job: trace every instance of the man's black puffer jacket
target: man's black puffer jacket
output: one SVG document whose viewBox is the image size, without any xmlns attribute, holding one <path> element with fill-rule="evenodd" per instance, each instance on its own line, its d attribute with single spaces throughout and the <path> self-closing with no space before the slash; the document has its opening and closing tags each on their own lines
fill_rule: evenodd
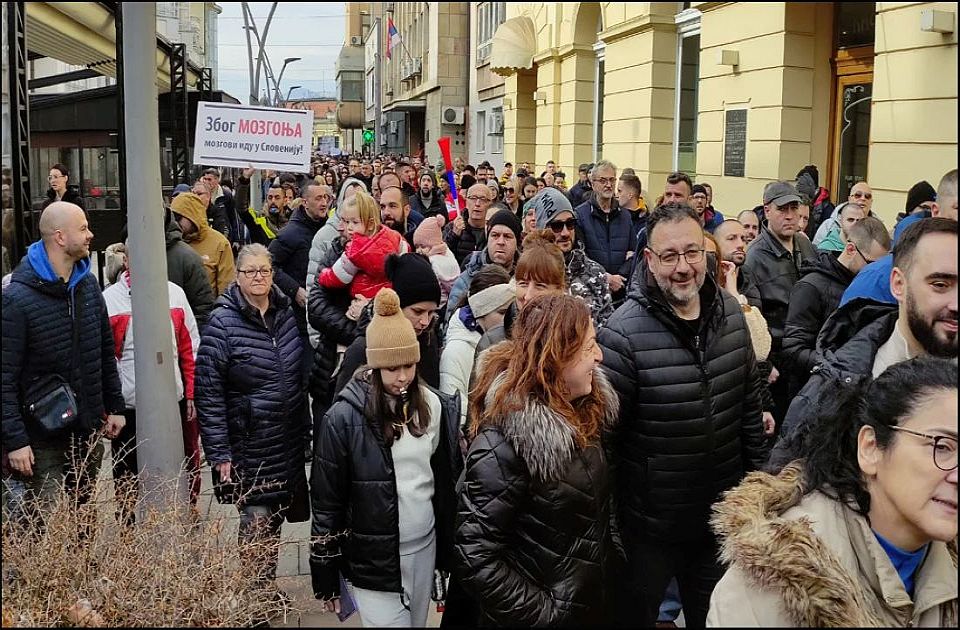
<svg viewBox="0 0 960 630">
<path fill-rule="evenodd" d="M 346 314 L 351 302 L 349 291 L 328 289 L 317 283 L 309 291 L 307 313 L 310 324 L 319 334 L 319 342 L 314 350 L 312 370 L 310 376 L 310 393 L 320 406 L 323 413 L 332 404 L 335 381 L 333 375 L 337 365 L 337 344 L 348 348 L 357 337 L 357 323 L 347 318 Z M 344 251 L 343 240 L 338 238 L 334 241 L 325 259 L 321 261 L 317 271 L 318 279 L 322 270 L 333 265 Z M 321 412 L 314 417 L 314 424 L 319 423 L 323 416 Z"/>
<path fill-rule="evenodd" d="M 811 370 L 817 362 L 816 341 L 821 329 L 829 316 L 836 310 L 846 289 L 854 279 L 855 274 L 841 264 L 831 252 L 818 252 L 817 257 L 801 265 L 801 278 L 792 290 L 784 329 L 781 370 L 790 378 L 791 392 L 798 392 L 808 380 Z"/>
<path fill-rule="evenodd" d="M 720 291 L 709 274 L 700 292 L 701 318 L 698 336 L 670 308 L 644 262 L 636 271 L 642 275 L 639 285 L 598 334 L 603 353 L 603 364 L 620 398 L 621 417 L 611 458 L 615 470 L 622 531 L 644 538 L 679 543 L 707 536 L 710 506 L 718 500 L 720 493 L 738 484 L 746 473 L 761 467 L 766 457 L 761 414 L 760 381 L 751 340 L 740 305 L 730 294 Z"/>
<path fill-rule="evenodd" d="M 828 318 L 821 331 L 817 343 L 816 363 L 811 371 L 810 378 L 791 403 L 784 420 L 779 439 L 771 453 L 767 471 L 778 471 L 800 452 L 802 442 L 806 439 L 808 427 L 816 425 L 816 419 L 837 413 L 846 402 L 846 397 L 837 394 L 841 387 L 855 386 L 872 377 L 873 365 L 880 347 L 891 337 L 899 317 L 899 311 L 896 305 L 885 304 L 862 298 L 847 303 Z"/>
<path fill-rule="evenodd" d="M 311 475 L 312 534 L 311 571 L 315 596 L 326 599 L 340 596 L 338 571 L 356 587 L 385 592 L 402 593 L 399 547 L 399 510 L 392 452 L 384 441 L 380 427 L 368 421 L 364 411 L 369 408 L 370 384 L 363 379 L 354 379 L 340 393 L 321 424 Z M 429 388 L 440 399 L 441 413 L 439 431 L 439 443 L 431 459 L 434 481 L 433 503 L 437 551 L 436 568 L 450 570 L 453 542 L 453 529 L 456 506 L 455 483 L 463 468 L 462 456 L 457 442 L 460 413 L 460 399 Z M 414 439 L 406 432 L 400 439 Z"/>
<path fill-rule="evenodd" d="M 293 493 L 306 487 L 304 447 L 307 432 L 302 372 L 298 367 L 303 347 L 289 300 L 278 288 L 273 287 L 266 322 L 241 294 L 234 282 L 218 300 L 202 337 L 197 357 L 195 399 L 204 451 L 212 466 L 229 460 L 247 504 L 286 504 L 291 500 Z"/>
<path fill-rule="evenodd" d="M 603 625 L 611 613 L 616 557 L 611 498 L 612 488 L 605 452 L 599 442 L 579 449 L 569 423 L 542 403 L 531 398 L 523 410 L 510 414 L 500 426 L 484 426 L 470 445 L 464 475 L 458 486 L 459 495 L 456 540 L 456 573 L 479 607 L 478 625 L 527 627 Z M 606 427 L 613 426 L 619 415 L 617 395 L 600 369 L 595 371 L 595 383 L 607 401 Z M 488 401 L 502 383 L 502 377 L 487 394 Z"/>
<path fill-rule="evenodd" d="M 120 414 L 125 408 L 114 352 L 114 343 L 106 307 L 96 277 L 89 273 L 89 258 L 77 264 L 75 270 L 82 275 L 71 291 L 59 277 L 55 281 L 43 279 L 35 270 L 28 257 L 24 258 L 12 273 L 11 283 L 2 293 L 2 440 L 4 452 L 9 452 L 44 440 L 34 422 L 24 418 L 21 413 L 22 391 L 34 378 L 57 373 L 72 386 L 79 409 L 76 433 L 85 435 L 101 427 L 105 413 Z M 73 352 L 73 323 L 75 314 L 79 314 L 77 357 Z"/>
</svg>

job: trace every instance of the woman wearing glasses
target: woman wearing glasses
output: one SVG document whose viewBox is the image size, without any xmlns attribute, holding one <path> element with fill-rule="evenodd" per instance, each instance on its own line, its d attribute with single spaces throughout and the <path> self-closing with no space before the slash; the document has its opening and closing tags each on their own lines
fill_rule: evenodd
<svg viewBox="0 0 960 630">
<path fill-rule="evenodd" d="M 303 375 L 299 366 L 303 349 L 298 327 L 288 299 L 273 283 L 273 267 L 270 252 L 260 244 L 250 244 L 239 250 L 237 279 L 218 300 L 202 336 L 197 358 L 195 400 L 204 451 L 213 470 L 215 489 L 221 502 L 234 502 L 240 512 L 239 543 L 265 540 L 278 544 L 282 521 L 305 521 L 308 517 L 304 448 L 309 433 L 306 420 Z M 262 569 L 261 578 L 269 582 L 276 576 L 277 550 L 273 548 Z M 263 550 L 250 552 L 252 557 L 263 557 Z"/>
<path fill-rule="evenodd" d="M 712 626 L 957 627 L 957 460 L 957 362 L 931 358 L 916 358 L 890 367 L 873 382 L 845 393 L 849 402 L 837 415 L 820 418 L 810 430 L 808 443 L 795 450 L 796 460 L 775 476 L 755 472 L 714 507 L 713 526 L 722 540 L 722 557 L 731 566 L 714 591 L 707 623 Z"/>
<path fill-rule="evenodd" d="M 50 187 L 47 192 L 47 197 L 42 206 L 43 209 L 55 201 L 65 201 L 76 205 L 85 209 L 84 203 L 78 186 L 68 184 L 69 178 L 69 170 L 65 165 L 58 163 L 51 166 L 48 176 L 48 182 Z"/>
</svg>

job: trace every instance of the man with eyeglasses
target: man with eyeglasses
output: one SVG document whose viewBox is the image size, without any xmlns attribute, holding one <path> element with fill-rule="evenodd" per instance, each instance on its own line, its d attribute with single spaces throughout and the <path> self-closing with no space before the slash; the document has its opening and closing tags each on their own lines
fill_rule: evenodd
<svg viewBox="0 0 960 630">
<path fill-rule="evenodd" d="M 773 368 L 769 380 L 775 407 L 774 414 L 779 426 L 789 403 L 787 379 L 780 379 L 781 353 L 784 328 L 791 292 L 800 276 L 800 268 L 803 263 L 816 257 L 816 250 L 807 239 L 799 236 L 799 195 L 792 185 L 783 181 L 774 181 L 765 186 L 763 196 L 766 224 L 761 229 L 760 235 L 749 247 L 744 267 L 759 289 L 762 301 L 762 312 L 768 323 L 772 342 L 769 362 Z"/>
<path fill-rule="evenodd" d="M 843 386 L 875 378 L 891 365 L 922 355 L 956 360 L 958 353 L 958 222 L 952 219 L 938 217 L 916 220 L 901 235 L 894 248 L 890 287 L 897 304 L 887 305 L 869 300 L 854 300 L 840 307 L 825 323 L 819 337 L 821 357 L 806 384 L 791 404 L 784 423 L 780 441 L 772 452 L 769 465 L 771 469 L 785 464 L 795 444 L 805 439 L 809 419 L 843 412 L 841 398 L 834 394 Z"/>
<path fill-rule="evenodd" d="M 721 290 L 707 272 L 704 233 L 695 211 L 685 204 L 666 204 L 653 209 L 648 220 L 648 244 L 639 263 L 637 287 L 598 333 L 605 371 L 620 399 L 620 417 L 606 442 L 614 476 L 614 490 L 628 566 L 622 588 L 623 601 L 641 605 L 638 626 L 654 627 L 668 582 L 677 577 L 687 627 L 704 627 L 712 590 L 723 573 L 717 557 L 717 543 L 709 525 L 711 506 L 723 492 L 737 485 L 746 473 L 760 467 L 766 458 L 760 398 L 760 380 L 750 335 L 740 306 L 732 295 Z"/>
<path fill-rule="evenodd" d="M 571 295 L 579 297 L 587 303 L 591 310 L 595 326 L 599 329 L 613 312 L 612 298 L 604 268 L 588 257 L 577 237 L 577 220 L 570 202 L 561 191 L 551 188 L 546 188 L 533 198 L 532 205 L 534 210 L 537 229 L 549 228 L 556 236 L 556 244 L 564 255 L 566 274 L 566 284 Z"/>
<path fill-rule="evenodd" d="M 697 184 L 693 186 L 691 198 L 691 205 L 701 219 L 704 229 L 708 232 L 712 234 L 716 228 L 724 221 L 723 215 L 715 211 L 708 211 L 710 200 L 710 195 L 707 188 L 702 184 Z"/>
<path fill-rule="evenodd" d="M 836 231 L 841 221 L 840 214 L 847 205 L 852 205 L 860 208 L 863 216 L 872 216 L 873 195 L 870 186 L 865 182 L 861 181 L 854 184 L 850 191 L 847 201 L 837 206 L 831 216 L 822 223 L 816 232 L 812 242 L 818 247 L 821 247 L 821 243 L 825 240 L 832 231 Z"/>
<path fill-rule="evenodd" d="M 488 210 L 494 202 L 494 195 L 490 188 L 484 183 L 477 183 L 469 187 L 466 195 L 467 209 L 467 215 L 465 219 L 462 212 L 444 228 L 444 240 L 463 269 L 466 262 L 474 252 L 483 250 L 486 245 L 486 216 Z"/>
<path fill-rule="evenodd" d="M 587 256 L 598 263 L 605 269 L 609 286 L 615 302 L 622 301 L 625 294 L 626 279 L 629 277 L 636 244 L 636 235 L 630 213 L 620 208 L 616 200 L 617 169 L 614 164 L 605 159 L 596 164 L 590 175 L 593 191 L 590 199 L 577 207 L 575 211 Z"/>
<path fill-rule="evenodd" d="M 853 224 L 849 229 L 845 246 L 838 256 L 826 251 L 819 252 L 816 258 L 801 266 L 801 278 L 792 289 L 784 331 L 781 372 L 789 381 L 789 394 L 791 398 L 806 384 L 811 371 L 817 362 L 816 343 L 822 326 L 839 305 L 844 291 L 864 267 L 887 254 L 891 245 L 889 233 L 883 223 L 875 217 L 868 217 Z"/>
</svg>

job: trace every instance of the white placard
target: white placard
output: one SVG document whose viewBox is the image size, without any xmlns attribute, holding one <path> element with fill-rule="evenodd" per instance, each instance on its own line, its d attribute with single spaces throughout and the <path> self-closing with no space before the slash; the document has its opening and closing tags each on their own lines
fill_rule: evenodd
<svg viewBox="0 0 960 630">
<path fill-rule="evenodd" d="M 267 169 L 289 172 L 307 173 L 310 169 L 311 151 L 314 114 L 312 110 L 299 110 L 205 102 L 199 102 L 198 107 L 193 161 L 196 165 Z"/>
</svg>

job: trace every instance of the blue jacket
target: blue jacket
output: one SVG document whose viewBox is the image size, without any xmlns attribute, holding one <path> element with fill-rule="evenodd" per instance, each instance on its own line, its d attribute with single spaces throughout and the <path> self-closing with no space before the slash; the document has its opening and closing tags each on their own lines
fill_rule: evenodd
<svg viewBox="0 0 960 630">
<path fill-rule="evenodd" d="M 218 300 L 205 329 L 198 352 L 195 382 L 195 399 L 204 451 L 211 465 L 230 461 L 246 502 L 254 504 L 286 504 L 298 487 L 305 492 L 306 485 L 304 450 L 308 435 L 302 371 L 299 366 L 303 350 L 301 338 L 288 300 L 277 287 L 273 288 L 266 320 L 248 303 L 234 282 Z"/>
<path fill-rule="evenodd" d="M 630 275 L 632 262 L 626 258 L 628 252 L 634 251 L 636 244 L 636 235 L 630 211 L 620 209 L 614 201 L 613 207 L 609 213 L 604 213 L 596 202 L 596 197 L 592 196 L 590 200 L 577 207 L 575 211 L 581 234 L 581 241 L 584 245 L 588 257 L 597 262 L 610 274 L 618 274 L 626 278 Z"/>
<path fill-rule="evenodd" d="M 34 378 L 52 373 L 58 374 L 70 384 L 76 396 L 79 409 L 77 431 L 83 433 L 99 429 L 106 413 L 120 414 L 125 408 L 114 352 L 114 344 L 106 307 L 96 277 L 91 274 L 89 258 L 76 263 L 68 284 L 59 278 L 50 263 L 41 241 L 29 246 L 27 255 L 12 273 L 11 282 L 2 294 L 2 442 L 5 451 L 9 452 L 36 443 L 42 439 L 40 432 L 21 415 L 22 391 Z M 78 357 L 72 356 L 74 322 L 79 326 Z"/>
<path fill-rule="evenodd" d="M 893 266 L 893 257 L 891 253 L 864 267 L 854 279 L 843 294 L 840 304 L 841 307 L 857 298 L 866 298 L 873 301 L 888 304 L 897 304 L 896 300 L 890 289 L 890 277 Z M 893 237 L 893 244 L 895 245 L 907 227 L 925 218 L 918 215 L 912 215 L 904 218 L 896 226 Z"/>
</svg>

